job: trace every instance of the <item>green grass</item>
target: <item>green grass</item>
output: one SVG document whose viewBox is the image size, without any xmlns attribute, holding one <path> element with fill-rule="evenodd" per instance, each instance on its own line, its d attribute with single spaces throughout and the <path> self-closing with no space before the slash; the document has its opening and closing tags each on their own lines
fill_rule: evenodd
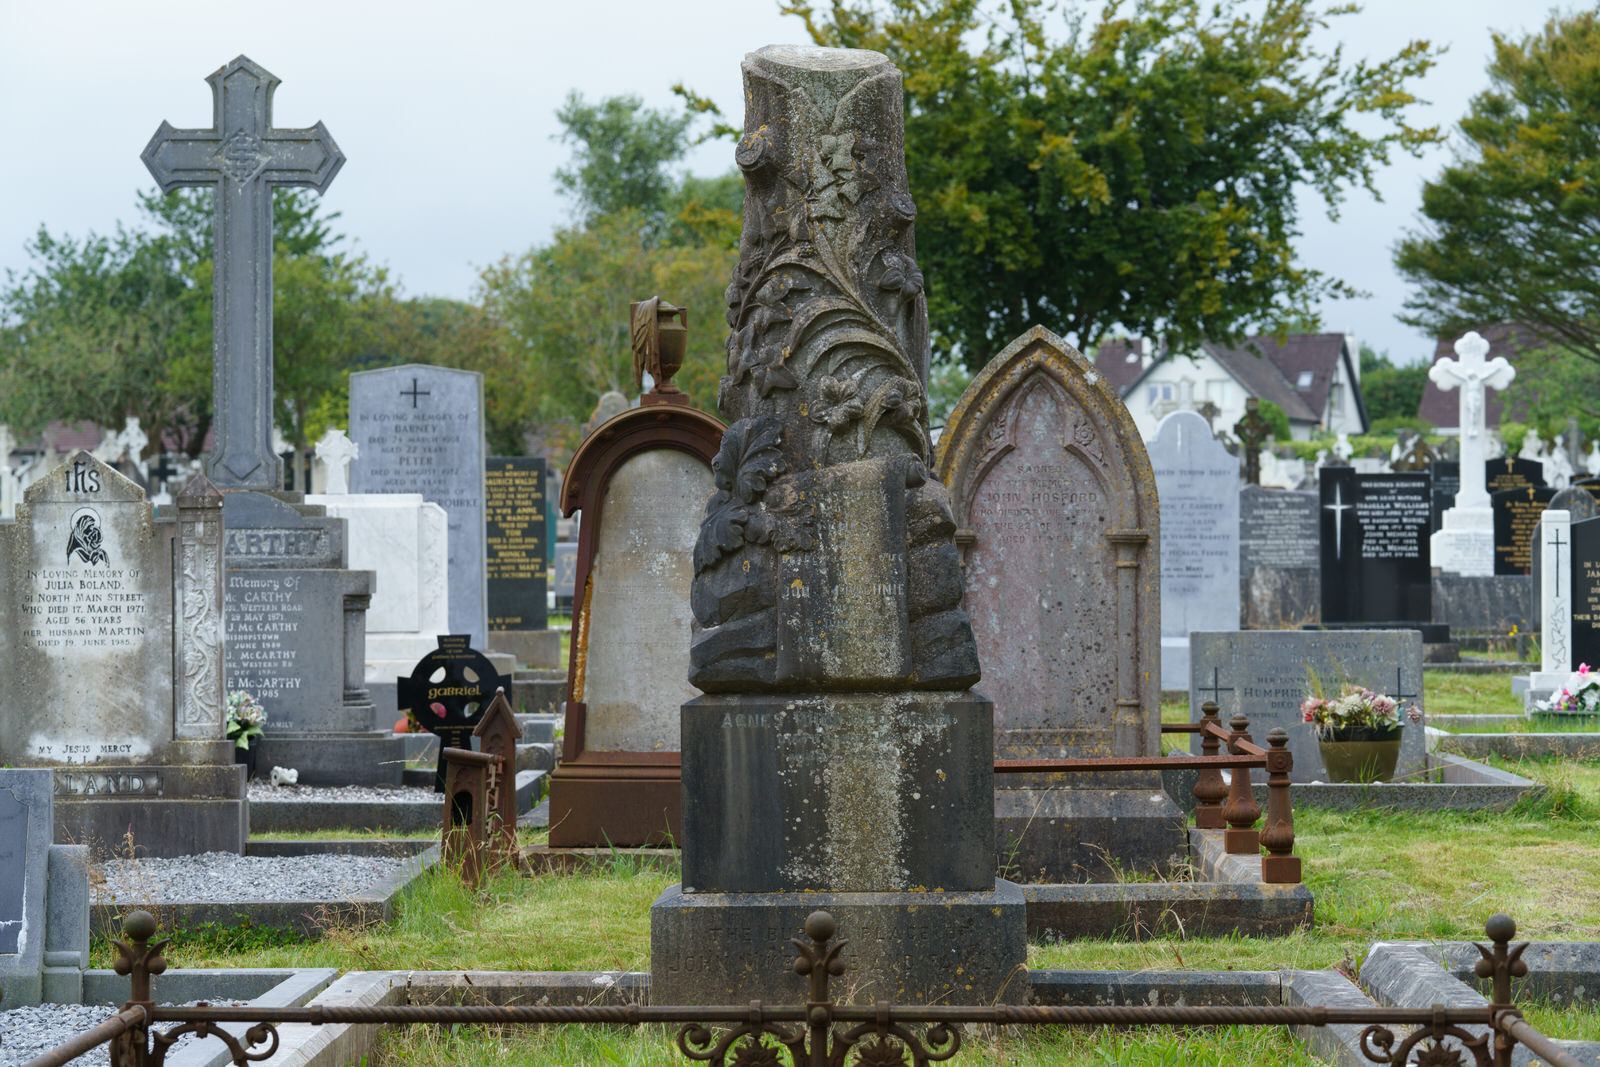
<svg viewBox="0 0 1600 1067">
<path fill-rule="evenodd" d="M 1536 715 L 1529 718 L 1521 718 L 1511 721 L 1489 722 L 1464 728 L 1455 725 L 1449 728 L 1451 732 L 1494 733 L 1579 733 L 1596 735 L 1596 741 L 1600 743 L 1600 718 L 1593 716 L 1551 715 Z M 1600 744 L 1597 744 L 1597 755 L 1600 755 Z"/>
<path fill-rule="evenodd" d="M 1408 813 L 1296 810 L 1297 851 L 1315 899 L 1315 929 L 1275 939 L 1125 935 L 1029 947 L 1030 967 L 1121 970 L 1260 970 L 1358 968 L 1369 943 L 1382 939 L 1455 940 L 1481 938 L 1484 918 L 1498 910 L 1517 918 L 1520 938 L 1593 939 L 1600 916 L 1600 761 L 1491 760 L 1545 785 L 1545 793 L 1509 812 Z M 376 926 L 330 925 L 323 939 L 308 942 L 255 929 L 184 931 L 168 953 L 175 966 L 329 966 L 343 969 L 648 970 L 650 905 L 678 874 L 641 868 L 620 856 L 581 873 L 524 878 L 503 873 L 473 893 L 444 871 L 426 874 L 400 899 L 394 923 Z M 1215 1031 L 1152 1030 L 1024 1032 L 975 1039 L 959 1063 L 1211 1064 L 1268 1062 L 1286 1065 L 1316 1062 L 1282 1030 L 1241 1028 Z M 681 1064 L 664 1031 L 566 1027 L 415 1029 L 387 1031 L 371 1067 L 533 1063 Z M 1516 712 L 1507 677 L 1427 673 L 1429 709 L 1441 713 Z M 1528 1017 L 1552 1036 L 1600 1040 L 1600 1011 L 1531 1004 Z M 1163 721 L 1186 721 L 1187 707 L 1178 702 L 1162 705 Z M 109 965 L 108 945 L 97 941 L 94 966 Z M 1188 738 L 1170 734 L 1163 741 L 1182 748 Z M 543 835 L 522 834 L 525 844 L 543 840 Z"/>
<path fill-rule="evenodd" d="M 1224 1027 L 1213 1030 L 1147 1029 L 1098 1030 L 1054 1028 L 1038 1032 L 1018 1027 L 998 1036 L 968 1035 L 952 1063 L 982 1067 L 1005 1064 L 1023 1067 L 1070 1064 L 1147 1066 L 1194 1065 L 1201 1067 L 1269 1063 L 1291 1067 L 1310 1067 L 1322 1064 L 1281 1028 Z M 384 1032 L 371 1067 L 519 1067 L 526 1064 L 611 1064 L 620 1067 L 678 1067 L 687 1062 L 671 1044 L 675 1031 L 662 1027 L 466 1027 L 451 1029 L 421 1026 Z M 786 1052 L 778 1062 L 789 1064 Z"/>
<path fill-rule="evenodd" d="M 1523 714 L 1522 697 L 1511 694 L 1509 674 L 1470 674 L 1433 670 L 1424 670 L 1424 688 L 1427 711 L 1438 714 Z"/>
</svg>

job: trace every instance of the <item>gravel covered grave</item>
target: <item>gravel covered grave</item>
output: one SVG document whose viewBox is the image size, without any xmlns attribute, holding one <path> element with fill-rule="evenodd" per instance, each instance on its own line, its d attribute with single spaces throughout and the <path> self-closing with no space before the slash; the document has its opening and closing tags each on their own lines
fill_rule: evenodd
<svg viewBox="0 0 1600 1067">
<path fill-rule="evenodd" d="M 0 1012 L 0 1067 L 17 1067 L 102 1022 L 118 1010 L 117 1004 L 75 1005 L 44 1004 Z M 76 1064 L 109 1064 L 108 1045 L 102 1045 L 70 1062 Z M 172 1049 L 181 1048 L 194 1038 L 192 1034 L 179 1037 Z M 207 1002 L 218 1006 L 242 1004 L 246 1002 L 230 1000 L 212 1000 Z M 179 1024 L 157 1024 L 163 1030 Z"/>
<path fill-rule="evenodd" d="M 413 787 L 318 786 L 284 785 L 274 786 L 264 781 L 251 781 L 248 787 L 248 799 L 252 802 L 279 801 L 337 803 L 348 802 L 411 804 L 422 803 L 437 805 L 442 804 L 442 797 L 430 788 Z"/>
<path fill-rule="evenodd" d="M 153 900 L 163 903 L 305 901 L 344 901 L 398 870 L 407 862 L 404 858 L 331 854 L 315 854 L 286 857 L 239 856 L 231 853 L 211 852 L 191 856 L 108 861 L 101 866 L 105 881 L 92 885 L 93 904 L 139 903 Z"/>
</svg>

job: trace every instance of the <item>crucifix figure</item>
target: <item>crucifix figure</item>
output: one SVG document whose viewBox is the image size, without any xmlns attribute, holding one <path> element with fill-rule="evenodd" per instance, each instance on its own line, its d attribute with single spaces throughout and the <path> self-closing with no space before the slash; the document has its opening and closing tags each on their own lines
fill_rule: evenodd
<svg viewBox="0 0 1600 1067">
<path fill-rule="evenodd" d="M 1262 444 L 1272 432 L 1270 423 L 1259 413 L 1259 398 L 1251 397 L 1246 399 L 1246 413 L 1232 428 L 1243 449 L 1245 461 L 1245 480 L 1247 484 L 1260 485 L 1260 452 Z"/>
<path fill-rule="evenodd" d="M 281 490 L 283 483 L 281 461 L 272 447 L 273 412 L 272 275 L 274 186 L 305 186 L 323 193 L 345 160 L 321 122 L 308 129 L 274 129 L 270 102 L 280 80 L 242 55 L 208 77 L 213 93 L 213 123 L 210 129 L 176 129 L 164 120 L 141 156 L 164 194 L 184 186 L 211 186 L 214 191 L 214 290 L 213 365 L 215 446 L 205 462 L 205 473 L 219 489 Z"/>
<path fill-rule="evenodd" d="M 1490 344 L 1474 331 L 1470 331 L 1455 342 L 1454 348 L 1459 358 L 1438 360 L 1429 370 L 1429 378 L 1442 390 L 1460 389 L 1460 485 L 1455 502 L 1456 507 L 1490 507 L 1490 502 L 1485 483 L 1486 444 L 1485 389 L 1505 390 L 1515 376 L 1515 370 L 1502 355 L 1486 362 Z"/>
</svg>

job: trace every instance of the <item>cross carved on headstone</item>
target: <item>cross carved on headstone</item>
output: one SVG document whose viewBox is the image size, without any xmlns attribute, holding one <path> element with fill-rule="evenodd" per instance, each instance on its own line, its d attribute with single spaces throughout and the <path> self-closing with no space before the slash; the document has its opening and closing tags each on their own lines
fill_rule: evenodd
<svg viewBox="0 0 1600 1067">
<path fill-rule="evenodd" d="M 272 446 L 273 412 L 272 278 L 274 186 L 305 186 L 324 192 L 345 161 L 343 155 L 321 122 L 307 129 L 274 129 L 270 102 L 280 80 L 242 55 L 206 78 L 213 91 L 213 126 L 208 129 L 176 129 L 164 120 L 141 157 L 164 194 L 184 186 L 214 187 L 214 245 L 213 364 L 215 445 L 205 464 L 205 473 L 218 488 L 274 490 L 283 487 L 282 463 Z"/>
<path fill-rule="evenodd" d="M 1554 581 L 1556 588 L 1560 591 L 1562 581 L 1559 568 L 1560 560 L 1559 548 L 1566 547 L 1567 543 L 1561 540 L 1562 527 L 1553 525 L 1551 531 L 1552 539 L 1545 543 L 1545 547 L 1555 550 L 1551 555 L 1554 565 Z"/>
<path fill-rule="evenodd" d="M 1260 485 L 1260 447 L 1272 432 L 1270 423 L 1259 413 L 1259 398 L 1251 397 L 1246 399 L 1246 413 L 1232 429 L 1243 447 L 1245 462 L 1245 480 L 1247 484 Z"/>
<path fill-rule="evenodd" d="M 401 390 L 399 395 L 410 398 L 414 409 L 418 408 L 418 397 L 431 395 L 431 392 L 426 390 L 419 390 L 417 377 L 413 376 L 411 385 L 409 391 L 405 390 Z"/>
<path fill-rule="evenodd" d="M 1402 672 L 1401 667 L 1396 665 L 1396 680 L 1395 691 L 1392 695 L 1397 702 L 1405 701 L 1414 699 L 1418 694 L 1410 693 L 1405 693 L 1402 681 Z"/>
<path fill-rule="evenodd" d="M 1211 701 L 1220 705 L 1220 692 L 1234 692 L 1233 687 L 1220 687 L 1220 672 L 1219 668 L 1213 667 L 1213 680 L 1210 686 L 1197 687 L 1197 692 L 1203 695 L 1210 691 Z"/>
</svg>

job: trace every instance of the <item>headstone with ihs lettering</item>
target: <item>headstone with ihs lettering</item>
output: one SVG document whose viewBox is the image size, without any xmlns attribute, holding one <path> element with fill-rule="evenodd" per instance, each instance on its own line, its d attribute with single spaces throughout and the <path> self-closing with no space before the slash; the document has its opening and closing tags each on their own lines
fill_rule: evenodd
<svg viewBox="0 0 1600 1067">
<path fill-rule="evenodd" d="M 102 848 L 119 847 L 129 832 L 143 855 L 174 855 L 212 850 L 241 852 L 244 844 L 243 779 L 224 734 L 221 495 L 203 478 L 195 478 L 178 496 L 174 518 L 158 519 L 142 488 L 82 450 L 26 491 L 16 522 L 0 525 L 0 655 L 7 668 L 6 695 L 0 702 L 0 765 L 52 768 L 58 805 L 54 826 L 64 839 Z"/>
<path fill-rule="evenodd" d="M 229 493 L 225 500 L 227 588 L 227 690 L 248 692 L 261 702 L 268 716 L 256 766 L 295 768 L 301 785 L 400 785 L 403 769 L 403 741 L 377 726 L 378 713 L 365 682 L 366 613 L 373 593 L 374 572 L 347 567 L 347 520 L 326 515 L 323 506 L 291 503 L 264 493 Z"/>
</svg>

